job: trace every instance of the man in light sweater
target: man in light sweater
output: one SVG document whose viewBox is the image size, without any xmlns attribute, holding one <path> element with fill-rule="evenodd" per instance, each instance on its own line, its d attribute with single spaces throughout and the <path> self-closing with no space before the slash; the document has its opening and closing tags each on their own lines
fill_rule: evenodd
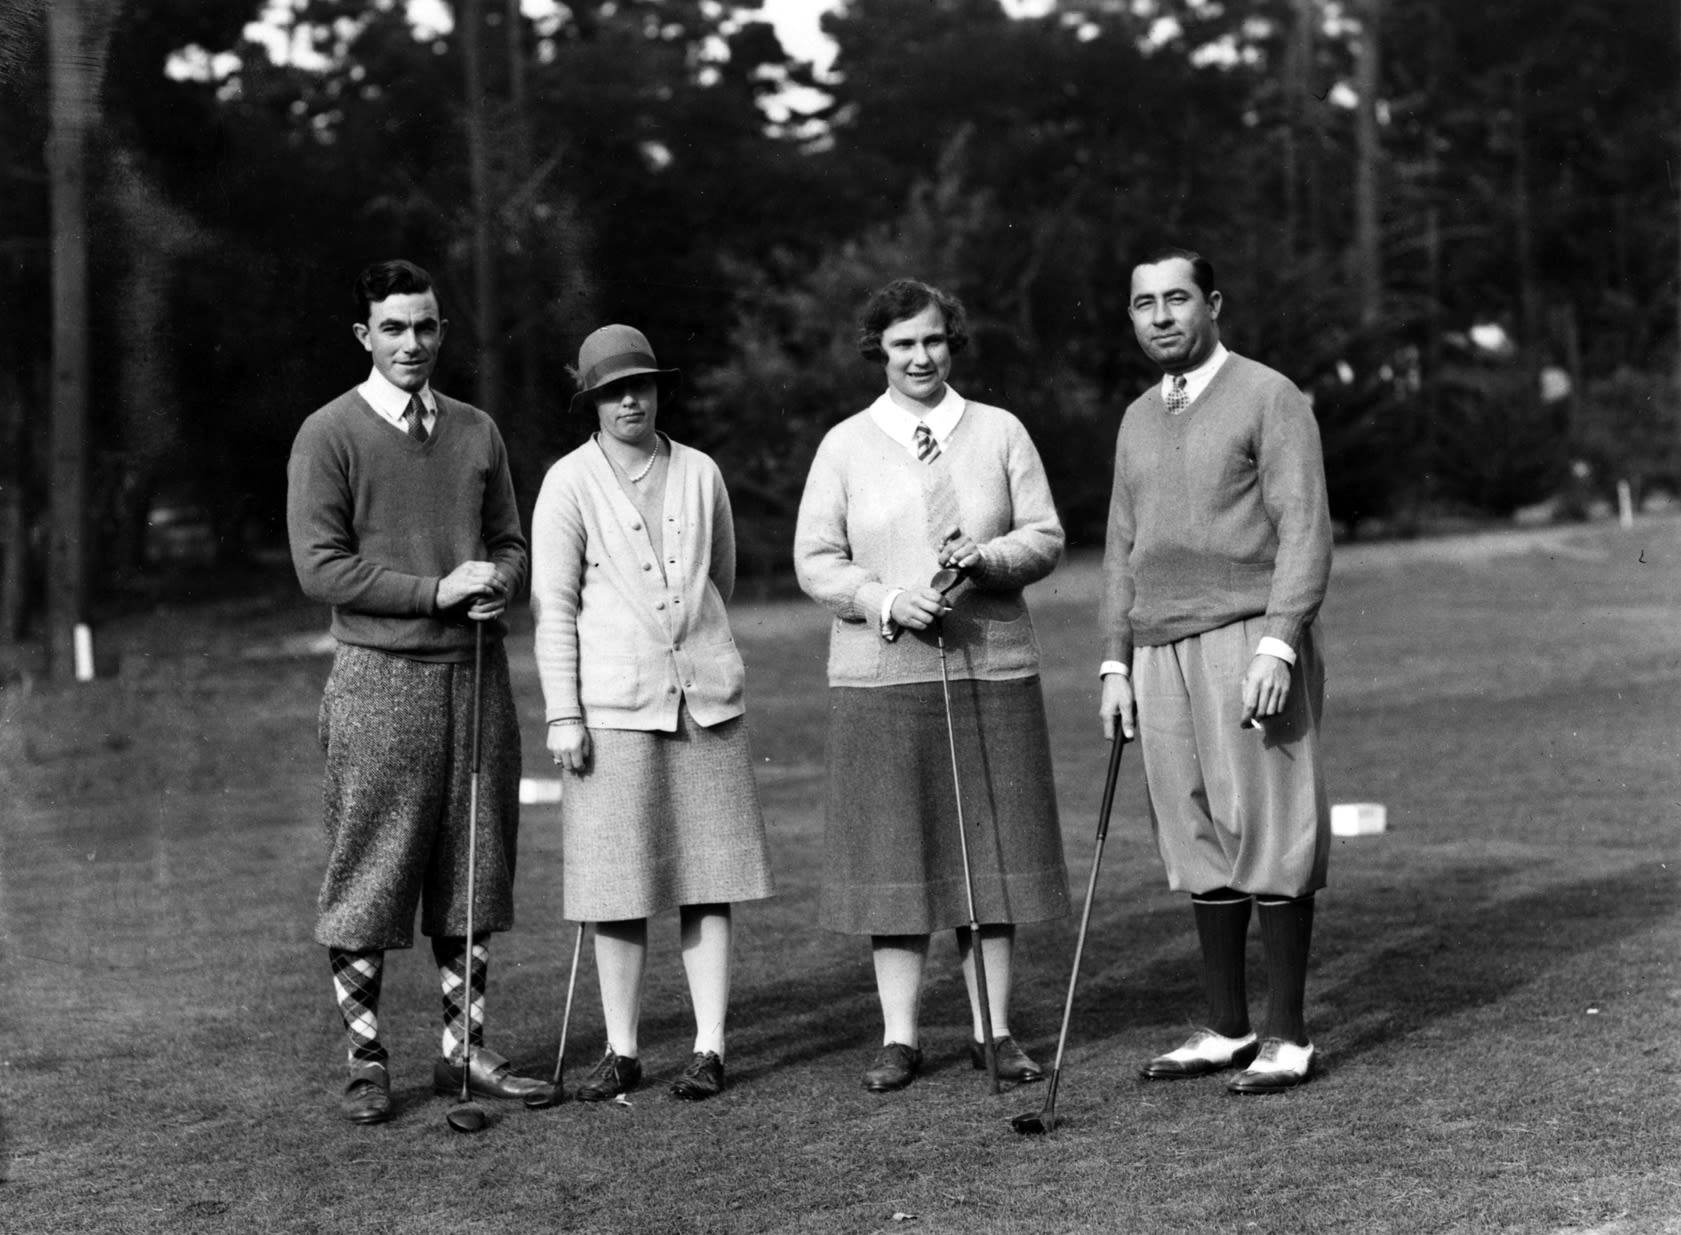
<svg viewBox="0 0 1681 1235">
<path fill-rule="evenodd" d="M 430 275 L 410 262 L 388 261 L 368 267 L 357 280 L 355 336 L 373 360 L 368 379 L 309 416 L 296 435 L 288 467 L 288 529 L 294 566 L 306 595 L 332 607 L 331 630 L 337 646 L 318 723 L 326 760 L 324 819 L 329 849 L 314 937 L 328 948 L 336 996 L 348 1035 L 348 1078 L 339 1108 L 346 1119 L 364 1125 L 392 1117 L 387 1051 L 380 1038 L 378 1014 L 385 950 L 411 947 L 416 906 L 439 968 L 445 1024 L 433 1078 L 437 1093 L 459 1093 L 465 1054 L 473 1094 L 516 1099 L 547 1087 L 544 1081 L 516 1076 L 503 1058 L 481 1047 L 488 934 L 511 927 L 521 750 L 503 640 L 502 613 L 524 579 L 528 560 L 503 441 L 486 413 L 434 391 L 428 383 L 446 331 Z M 471 965 L 466 934 L 475 629 L 485 632 L 479 809 Z"/>
<path fill-rule="evenodd" d="M 1105 558 L 1101 716 L 1106 736 L 1140 734 L 1154 828 L 1171 889 L 1190 894 L 1202 957 L 1208 1020 L 1181 1046 L 1144 1064 L 1144 1079 L 1181 1079 L 1242 1067 L 1226 1088 L 1244 1094 L 1277 1092 L 1308 1080 L 1315 1054 L 1302 1014 L 1315 893 L 1325 882 L 1330 826 L 1318 740 L 1324 676 L 1313 625 L 1328 583 L 1332 541 L 1319 433 L 1309 402 L 1289 380 L 1270 368 L 1227 351 L 1218 338 L 1221 301 L 1210 262 L 1190 250 L 1168 248 L 1134 267 L 1129 310 L 1139 344 L 1164 373 L 1163 380 L 1129 406 L 1119 428 Z M 1259 1038 L 1250 1026 L 1245 977 L 1245 941 L 1253 903 L 1260 922 L 1269 997 Z"/>
</svg>

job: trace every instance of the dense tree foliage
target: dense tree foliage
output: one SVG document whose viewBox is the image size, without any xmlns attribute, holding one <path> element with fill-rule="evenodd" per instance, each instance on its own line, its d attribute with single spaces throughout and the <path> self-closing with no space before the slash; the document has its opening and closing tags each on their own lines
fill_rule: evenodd
<svg viewBox="0 0 1681 1235">
<path fill-rule="evenodd" d="M 1677 42 L 1673 6 L 1653 0 L 1062 0 L 1041 17 L 1011 19 L 995 0 L 847 0 L 823 18 L 838 55 L 824 80 L 789 57 L 752 5 L 693 0 L 583 0 L 527 17 L 506 0 L 456 3 L 452 30 L 419 30 L 395 0 L 293 0 L 292 53 L 277 63 L 246 32 L 269 6 L 257 0 L 121 0 L 110 34 L 91 189 L 93 486 L 108 581 L 139 562 L 146 496 L 184 480 L 208 493 L 229 544 L 276 540 L 285 453 L 301 416 L 359 378 L 366 361 L 350 339 L 349 278 L 368 259 L 404 253 L 435 269 L 453 326 L 438 384 L 490 404 L 513 447 L 526 503 L 548 463 L 589 429 L 566 419 L 567 367 L 587 329 L 610 319 L 635 322 L 685 374 L 687 395 L 667 427 L 717 454 L 735 491 L 747 564 L 780 570 L 807 460 L 824 428 L 870 399 L 880 379 L 853 349 L 851 314 L 872 285 L 907 272 L 950 286 L 973 308 L 976 344 L 953 375 L 959 390 L 1014 409 L 1035 433 L 1075 542 L 1099 539 L 1116 417 L 1150 378 L 1124 313 L 1129 268 L 1140 247 L 1173 239 L 1204 249 L 1220 267 L 1229 343 L 1286 371 L 1314 396 L 1330 460 L 1335 513 L 1350 530 L 1458 507 L 1502 514 L 1555 493 L 1577 459 L 1599 480 L 1649 490 L 1677 483 L 1675 348 Z M 8 277 L 0 345 L 0 490 L 41 518 L 48 419 L 46 81 L 41 4 L 19 4 L 0 26 L 0 256 Z M 823 102 L 774 124 L 792 86 L 821 87 Z M 1375 231 L 1357 216 L 1360 184 L 1375 188 Z M 1356 125 L 1369 103 L 1375 141 Z"/>
</svg>

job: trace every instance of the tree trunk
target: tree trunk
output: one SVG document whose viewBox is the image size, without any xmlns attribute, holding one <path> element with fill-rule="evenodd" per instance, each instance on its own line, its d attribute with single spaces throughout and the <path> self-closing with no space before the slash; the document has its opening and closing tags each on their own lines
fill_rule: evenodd
<svg viewBox="0 0 1681 1235">
<path fill-rule="evenodd" d="M 0 373 L 0 644 L 13 643 L 22 638 L 27 607 L 25 594 L 28 552 L 25 494 L 25 484 L 29 455 L 24 446 L 24 413 L 22 386 L 9 375 Z"/>
<path fill-rule="evenodd" d="M 1314 124 L 1314 113 L 1318 105 L 1311 95 L 1311 79 L 1314 49 L 1314 26 L 1317 16 L 1317 0 L 1295 0 L 1294 24 L 1284 60 L 1286 119 L 1281 173 L 1284 183 L 1284 244 L 1286 256 L 1293 262 L 1300 254 L 1304 237 L 1315 234 L 1303 221 L 1303 185 L 1312 175 L 1306 169 L 1314 158 L 1313 143 L 1309 136 Z"/>
<path fill-rule="evenodd" d="M 50 191 L 50 228 L 53 259 L 52 298 L 52 414 L 50 438 L 50 523 L 46 604 L 48 667 L 50 675 L 67 680 L 73 671 L 73 633 L 75 625 L 86 620 L 89 366 L 88 250 L 86 184 L 89 136 L 95 121 L 99 71 L 90 55 L 84 0 L 58 0 L 48 11 L 50 121 L 46 152 Z"/>
<path fill-rule="evenodd" d="M 1365 0 L 1356 67 L 1356 86 L 1359 98 L 1356 120 L 1357 159 L 1355 193 L 1356 215 L 1357 282 L 1361 325 L 1369 329 L 1379 324 L 1383 314 L 1383 275 L 1379 205 L 1379 169 L 1381 153 L 1377 116 L 1380 75 L 1380 32 L 1382 0 Z"/>
<path fill-rule="evenodd" d="M 477 401 L 481 407 L 495 417 L 502 409 L 502 346 L 492 233 L 492 205 L 490 193 L 482 52 L 483 0 L 461 0 L 458 23 L 465 67 L 465 112 L 471 188 L 473 228 L 473 257 L 477 343 L 479 348 Z"/>
</svg>

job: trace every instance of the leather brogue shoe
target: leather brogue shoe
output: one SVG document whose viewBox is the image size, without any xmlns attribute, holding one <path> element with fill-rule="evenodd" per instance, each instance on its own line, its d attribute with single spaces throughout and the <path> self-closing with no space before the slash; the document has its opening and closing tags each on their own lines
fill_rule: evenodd
<svg viewBox="0 0 1681 1235">
<path fill-rule="evenodd" d="M 724 1087 L 724 1066 L 721 1058 L 716 1052 L 707 1051 L 694 1053 L 683 1071 L 670 1087 L 672 1097 L 688 1101 L 699 1101 L 718 1095 Z"/>
<path fill-rule="evenodd" d="M 1247 1066 L 1256 1056 L 1260 1048 L 1256 1035 L 1252 1032 L 1242 1037 L 1230 1038 L 1205 1028 L 1197 1030 L 1180 1048 L 1152 1059 L 1140 1069 L 1140 1077 L 1149 1080 L 1174 1080 L 1206 1075 L 1229 1068 Z"/>
<path fill-rule="evenodd" d="M 350 1122 L 365 1125 L 381 1123 L 390 1119 L 393 1113 L 389 1090 L 389 1075 L 385 1066 L 378 1064 L 358 1064 L 351 1067 L 350 1076 L 340 1101 L 341 1116 Z"/>
<path fill-rule="evenodd" d="M 863 1086 L 871 1092 L 889 1092 L 903 1088 L 913 1080 L 920 1068 L 922 1056 L 920 1049 L 897 1043 L 888 1043 L 878 1050 L 863 1074 Z"/>
<path fill-rule="evenodd" d="M 609 1045 L 603 1056 L 591 1070 L 575 1092 L 576 1100 L 586 1102 L 599 1102 L 613 1099 L 635 1088 L 641 1079 L 642 1069 L 637 1058 L 619 1056 Z"/>
<path fill-rule="evenodd" d="M 1245 1070 L 1227 1084 L 1228 1091 L 1238 1094 L 1262 1094 L 1278 1092 L 1301 1085 L 1310 1078 L 1316 1051 L 1312 1044 L 1298 1045 L 1281 1039 L 1269 1038 L 1263 1042 L 1256 1058 Z"/>
<path fill-rule="evenodd" d="M 468 1081 L 469 1094 L 481 1097 L 522 1101 L 529 1096 L 547 1092 L 549 1081 L 516 1074 L 507 1059 L 495 1052 L 482 1047 L 472 1049 Z M 462 1066 L 440 1057 L 434 1064 L 434 1091 L 440 1095 L 459 1095 L 462 1083 Z"/>
<path fill-rule="evenodd" d="M 1007 1035 L 995 1040 L 995 1050 L 1000 1080 L 1018 1083 L 1029 1083 L 1044 1080 L 1044 1070 L 1029 1057 L 1012 1036 Z M 986 1069 L 985 1043 L 971 1041 L 969 1045 L 970 1060 L 973 1068 L 979 1070 Z"/>
</svg>

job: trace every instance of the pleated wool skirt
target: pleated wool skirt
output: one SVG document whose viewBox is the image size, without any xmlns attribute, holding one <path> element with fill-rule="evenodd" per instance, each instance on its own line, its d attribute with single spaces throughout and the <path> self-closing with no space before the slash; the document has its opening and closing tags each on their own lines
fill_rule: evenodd
<svg viewBox="0 0 1681 1235">
<path fill-rule="evenodd" d="M 940 682 L 831 690 L 824 876 L 819 921 L 827 929 L 850 934 L 922 934 L 969 924 L 954 779 Z M 965 835 L 975 884 L 976 916 L 982 925 L 1035 922 L 1062 917 L 1068 910 L 1067 876 L 1054 791 L 1047 727 L 1039 680 L 1035 677 L 1002 681 L 953 680 L 951 690 Z"/>
<path fill-rule="evenodd" d="M 752 770 L 745 718 L 737 717 L 709 728 L 698 725 L 682 706 L 675 732 L 590 728 L 592 755 L 587 773 L 565 773 L 561 804 L 563 831 L 563 913 L 568 920 L 586 922 L 640 918 L 685 905 L 740 902 L 770 897 L 773 891 L 763 817 Z"/>
</svg>

